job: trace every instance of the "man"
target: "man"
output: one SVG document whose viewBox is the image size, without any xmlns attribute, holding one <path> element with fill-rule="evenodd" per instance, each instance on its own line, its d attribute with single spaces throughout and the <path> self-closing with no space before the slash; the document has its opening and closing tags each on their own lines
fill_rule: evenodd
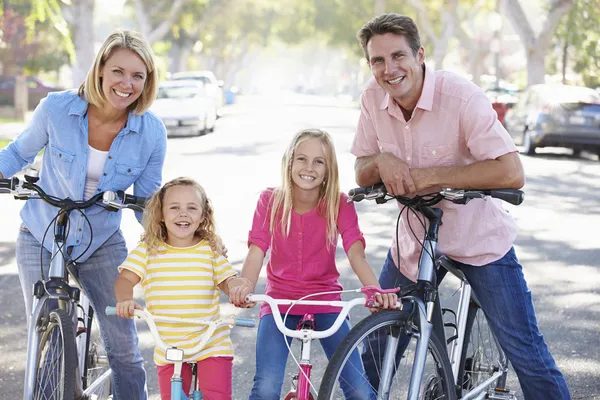
<svg viewBox="0 0 600 400">
<path fill-rule="evenodd" d="M 361 99 L 361 114 L 351 151 L 357 158 L 355 165 L 356 181 L 359 186 L 368 186 L 382 181 L 390 194 L 410 196 L 423 191 L 431 192 L 442 187 L 482 189 L 501 188 L 521 188 L 524 184 L 524 172 L 514 143 L 497 119 L 496 113 L 482 90 L 467 80 L 447 71 L 434 71 L 426 65 L 417 27 L 410 18 L 396 14 L 386 14 L 370 20 L 357 34 L 374 78 L 369 81 Z M 513 247 L 516 236 L 516 226 L 512 218 L 502 207 L 499 200 L 474 200 L 465 206 L 442 201 L 439 205 L 445 213 L 439 235 L 438 249 L 456 262 L 466 276 L 478 298 L 493 330 L 518 375 L 526 400 L 571 399 L 566 382 L 556 365 L 538 328 L 531 296 Z M 418 263 L 421 247 L 411 230 L 420 225 L 414 216 L 403 214 L 399 229 L 380 276 L 380 285 L 384 288 L 406 285 L 416 280 Z M 395 248 L 399 245 L 400 260 Z"/>
</svg>

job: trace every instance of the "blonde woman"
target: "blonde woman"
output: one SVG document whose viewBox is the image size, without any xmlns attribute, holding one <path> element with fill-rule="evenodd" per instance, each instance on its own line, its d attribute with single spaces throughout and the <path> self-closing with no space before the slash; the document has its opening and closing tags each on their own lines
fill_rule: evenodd
<svg viewBox="0 0 600 400">
<path fill-rule="evenodd" d="M 79 89 L 52 93 L 38 105 L 28 126 L 13 142 L 0 152 L 0 177 L 9 177 L 20 171 L 44 148 L 39 184 L 51 195 L 86 201 L 98 192 L 124 190 L 133 185 L 135 195 L 148 197 L 160 186 L 166 147 L 166 131 L 161 120 L 147 110 L 156 97 L 158 80 L 153 53 L 148 43 L 136 31 L 116 30 L 104 41 L 86 78 Z M 66 243 L 72 258 L 76 260 L 79 279 L 96 312 L 113 376 L 114 399 L 138 400 L 147 398 L 145 388 L 146 376 L 133 321 L 106 317 L 103 309 L 116 302 L 112 288 L 118 274 L 117 268 L 127 257 L 126 243 L 120 231 L 121 215 L 96 207 L 85 210 L 85 216 L 80 213 L 71 213 L 69 234 Z M 33 284 L 41 278 L 40 267 L 44 266 L 47 277 L 54 229 L 45 230 L 57 214 L 56 209 L 42 201 L 26 201 L 21 213 L 22 223 L 16 245 L 16 257 L 28 318 L 31 313 Z"/>
<path fill-rule="evenodd" d="M 214 212 L 211 203 L 202 187 L 196 182 L 187 178 L 177 178 L 165 184 L 152 198 L 146 207 L 144 218 L 145 232 L 139 245 L 131 253 L 119 269 L 120 273 L 115 285 L 117 315 L 126 318 L 132 317 L 135 308 L 142 309 L 133 299 L 133 287 L 141 282 L 148 311 L 155 315 L 203 319 L 219 319 L 219 289 L 228 294 L 230 288 L 243 283 L 236 275 L 229 262 L 222 253 L 222 242 L 215 230 Z M 184 393 L 189 393 L 192 374 L 190 363 L 197 363 L 200 390 L 205 398 L 216 400 L 231 399 L 233 347 L 229 337 L 230 330 L 227 326 L 218 329 L 202 351 L 186 357 L 182 372 Z M 160 336 L 167 344 L 186 349 L 196 347 L 207 327 L 163 323 L 158 326 Z M 162 400 L 171 400 L 170 381 L 175 367 L 166 360 L 164 352 L 157 348 L 154 354 L 154 360 L 157 365 L 158 381 Z"/>
<path fill-rule="evenodd" d="M 265 190 L 260 196 L 249 235 L 249 251 L 244 263 L 241 277 L 246 283 L 231 289 L 229 301 L 238 306 L 254 306 L 245 302 L 246 295 L 253 292 L 267 251 L 271 249 L 270 260 L 267 265 L 267 277 L 266 294 L 280 299 L 299 299 L 309 294 L 342 290 L 335 261 L 337 240 L 340 235 L 351 266 L 363 285 L 380 286 L 365 257 L 365 242 L 358 225 L 358 218 L 353 204 L 346 203 L 347 196 L 340 193 L 337 161 L 332 140 L 326 132 L 311 129 L 300 131 L 292 140 L 282 159 L 282 183 L 280 188 Z M 276 326 L 270 308 L 265 304 L 261 307 L 256 349 L 256 373 L 250 399 L 279 399 L 283 382 L 288 350 L 285 341 L 291 342 L 291 338 L 284 338 Z M 305 313 L 315 314 L 316 329 L 320 331 L 330 328 L 338 315 L 338 308 L 325 306 L 309 307 L 296 306 L 292 308 L 286 322 L 287 327 L 294 330 Z M 335 335 L 321 340 L 322 346 L 328 358 L 332 356 L 339 343 L 350 330 L 347 320 Z M 343 371 L 342 382 L 362 382 L 358 368 L 352 371 Z M 378 296 L 378 303 L 386 309 L 396 303 L 396 295 Z M 312 300 L 340 300 L 340 294 L 328 294 L 310 298 Z M 363 365 L 357 352 L 354 356 L 354 366 Z M 353 389 L 348 388 L 347 399 L 359 394 Z M 286 313 L 288 307 L 280 307 L 280 313 Z M 370 389 L 364 387 L 363 396 Z"/>
</svg>

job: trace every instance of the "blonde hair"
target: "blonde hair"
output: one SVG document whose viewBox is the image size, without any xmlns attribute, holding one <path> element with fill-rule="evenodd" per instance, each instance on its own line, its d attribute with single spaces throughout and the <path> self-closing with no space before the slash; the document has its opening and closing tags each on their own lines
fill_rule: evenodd
<svg viewBox="0 0 600 400">
<path fill-rule="evenodd" d="M 145 243 L 149 254 L 154 254 L 158 252 L 158 248 L 167 240 L 167 230 L 165 225 L 162 221 L 163 217 L 163 202 L 167 191 L 171 188 L 177 186 L 190 186 L 195 188 L 201 197 L 202 219 L 194 235 L 201 240 L 207 240 L 212 250 L 218 254 L 222 254 L 222 241 L 220 237 L 216 232 L 216 227 L 214 217 L 214 210 L 210 201 L 207 196 L 205 191 L 201 185 L 191 178 L 180 177 L 172 180 L 163 185 L 150 199 L 145 207 L 143 218 L 143 224 L 145 231 L 142 236 L 141 242 Z"/>
<path fill-rule="evenodd" d="M 327 245 L 333 245 L 338 234 L 337 226 L 340 198 L 340 191 L 338 167 L 334 145 L 330 135 L 324 131 L 317 129 L 306 129 L 297 133 L 289 145 L 282 158 L 281 171 L 282 182 L 281 187 L 274 192 L 270 220 L 270 232 L 273 233 L 277 227 L 279 221 L 283 232 L 289 236 L 291 220 L 293 182 L 292 177 L 292 165 L 297 147 L 302 143 L 308 140 L 315 139 L 319 140 L 325 153 L 326 175 L 319 195 L 318 210 L 319 214 L 326 219 Z"/>
<path fill-rule="evenodd" d="M 150 107 L 157 95 L 158 89 L 159 79 L 153 52 L 151 47 L 139 32 L 128 30 L 117 29 L 107 37 L 96 56 L 95 60 L 87 75 L 86 79 L 80 86 L 78 92 L 80 97 L 84 98 L 91 104 L 97 107 L 102 108 L 107 101 L 102 89 L 100 73 L 107 61 L 114 53 L 117 49 L 126 49 L 131 51 L 138 55 L 144 62 L 147 70 L 147 75 L 143 90 L 139 97 L 133 104 L 129 106 L 129 111 L 133 110 L 136 115 L 141 115 Z"/>
</svg>

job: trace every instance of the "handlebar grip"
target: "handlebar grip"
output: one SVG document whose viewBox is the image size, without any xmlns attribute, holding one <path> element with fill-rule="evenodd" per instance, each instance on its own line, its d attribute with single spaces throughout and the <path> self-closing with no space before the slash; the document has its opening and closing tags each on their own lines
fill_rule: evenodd
<svg viewBox="0 0 600 400">
<path fill-rule="evenodd" d="M 256 322 L 254 319 L 244 318 L 240 318 L 236 317 L 235 320 L 235 322 L 236 326 L 249 327 L 251 328 L 256 326 Z"/>
<path fill-rule="evenodd" d="M 520 190 L 512 189 L 494 189 L 489 191 L 489 195 L 494 198 L 497 198 L 512 204 L 515 205 L 520 205 L 524 200 L 524 192 Z"/>
<path fill-rule="evenodd" d="M 105 314 L 108 315 L 117 315 L 116 311 L 116 307 L 108 306 L 105 309 Z"/>
<path fill-rule="evenodd" d="M 369 186 L 364 187 L 360 187 L 352 189 L 349 190 L 348 194 L 351 198 L 352 197 L 359 195 L 366 195 L 372 192 L 377 191 L 382 191 L 380 190 L 386 191 L 385 186 L 383 183 L 377 183 L 377 184 Z"/>
<path fill-rule="evenodd" d="M 123 203 L 126 204 L 130 204 L 138 206 L 142 208 L 145 206 L 147 199 L 148 198 L 135 196 L 134 195 L 124 194 Z"/>
<path fill-rule="evenodd" d="M 0 189 L 3 189 L 14 190 L 18 184 L 19 181 L 17 177 L 13 177 L 11 178 L 6 178 L 0 179 Z"/>
</svg>

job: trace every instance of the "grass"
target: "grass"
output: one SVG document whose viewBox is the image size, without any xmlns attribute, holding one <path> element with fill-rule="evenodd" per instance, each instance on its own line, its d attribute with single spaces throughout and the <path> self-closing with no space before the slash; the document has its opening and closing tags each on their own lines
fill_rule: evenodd
<svg viewBox="0 0 600 400">
<path fill-rule="evenodd" d="M 10 139 L 6 139 L 0 138 L 0 149 L 2 149 L 8 145 L 11 141 Z"/>
<path fill-rule="evenodd" d="M 0 123 L 24 123 L 24 120 L 20 119 L 8 118 L 1 118 L 0 116 Z"/>
</svg>

